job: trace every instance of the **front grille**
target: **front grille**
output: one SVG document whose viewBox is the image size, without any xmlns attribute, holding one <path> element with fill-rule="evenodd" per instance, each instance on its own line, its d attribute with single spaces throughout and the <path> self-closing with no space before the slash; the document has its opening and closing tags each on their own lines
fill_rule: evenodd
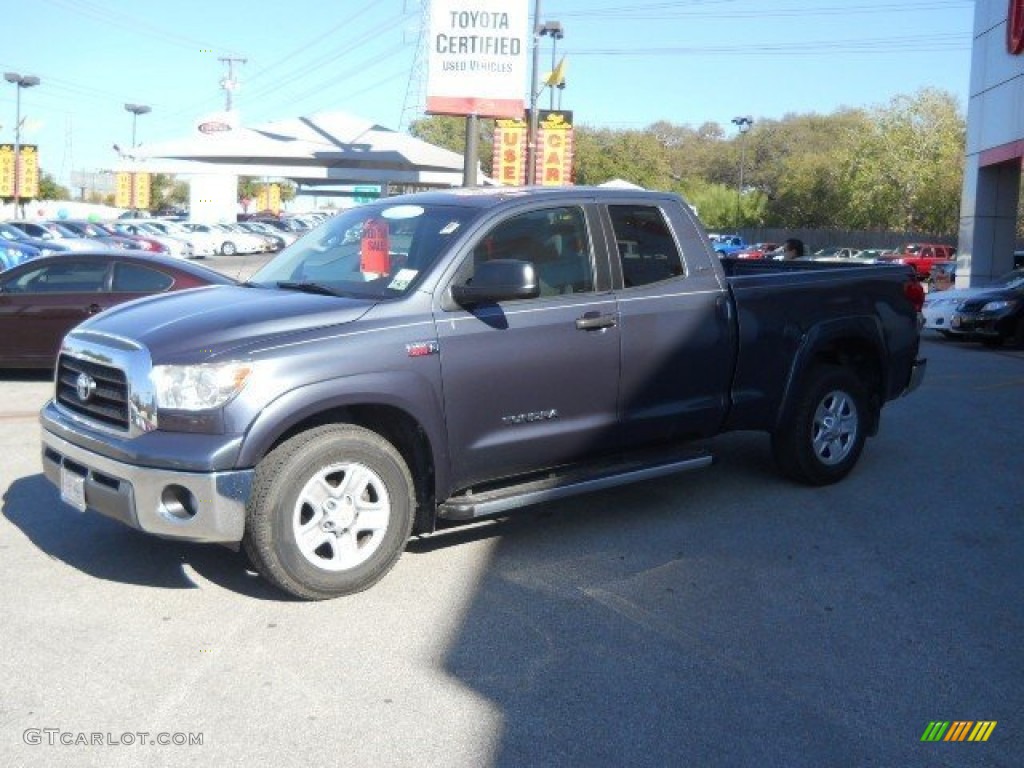
<svg viewBox="0 0 1024 768">
<path fill-rule="evenodd" d="M 66 355 L 61 355 L 58 362 L 56 399 L 62 406 L 82 416 L 113 428 L 128 431 L 130 423 L 129 414 L 129 395 L 126 375 L 121 369 L 95 363 Z M 85 373 L 97 383 L 89 399 L 83 402 L 77 394 L 77 383 L 79 375 Z"/>
</svg>

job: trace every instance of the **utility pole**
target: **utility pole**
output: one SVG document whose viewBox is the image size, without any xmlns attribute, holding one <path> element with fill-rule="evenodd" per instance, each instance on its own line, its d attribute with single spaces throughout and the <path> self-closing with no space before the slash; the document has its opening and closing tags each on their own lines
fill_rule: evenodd
<svg viewBox="0 0 1024 768">
<path fill-rule="evenodd" d="M 227 64 L 228 69 L 228 73 L 226 77 L 222 79 L 220 84 L 226 95 L 226 104 L 225 111 L 232 111 L 232 93 L 237 87 L 237 82 L 234 76 L 234 64 L 239 63 L 243 64 L 247 63 L 247 59 L 234 57 L 219 57 L 219 61 Z"/>
<path fill-rule="evenodd" d="M 529 97 L 529 118 L 527 140 L 526 179 L 526 185 L 530 186 L 536 183 L 538 129 L 538 119 L 537 102 L 539 94 L 538 87 L 539 52 L 541 0 L 535 0 L 533 20 L 532 43 L 533 47 L 532 56 L 531 79 Z"/>
</svg>

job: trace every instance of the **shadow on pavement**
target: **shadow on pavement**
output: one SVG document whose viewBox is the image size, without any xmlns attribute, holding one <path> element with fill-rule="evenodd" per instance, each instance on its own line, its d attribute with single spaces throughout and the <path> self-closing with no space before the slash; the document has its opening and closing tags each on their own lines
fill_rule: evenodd
<svg viewBox="0 0 1024 768">
<path fill-rule="evenodd" d="M 200 587 L 189 575 L 186 566 L 194 570 L 199 576 L 228 590 L 256 599 L 278 601 L 292 601 L 288 596 L 272 587 L 251 571 L 245 555 L 220 546 L 166 540 L 144 534 L 94 512 L 80 514 L 62 502 L 56 488 L 40 474 L 15 480 L 3 496 L 3 514 L 43 552 L 96 579 L 168 589 L 195 589 Z"/>
</svg>

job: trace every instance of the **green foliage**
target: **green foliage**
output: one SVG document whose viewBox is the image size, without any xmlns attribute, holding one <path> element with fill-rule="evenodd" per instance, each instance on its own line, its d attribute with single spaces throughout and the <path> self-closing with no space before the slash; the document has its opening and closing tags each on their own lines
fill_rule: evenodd
<svg viewBox="0 0 1024 768">
<path fill-rule="evenodd" d="M 463 155 L 466 149 L 466 133 L 467 117 L 437 115 L 424 118 L 410 123 L 409 134 L 421 140 Z M 480 131 L 478 139 L 478 160 L 484 175 L 491 175 L 493 171 L 493 146 L 494 120 L 477 120 Z"/>
<path fill-rule="evenodd" d="M 38 199 L 43 200 L 71 200 L 70 190 L 58 184 L 53 176 L 41 171 L 39 183 L 39 190 Z"/>
<path fill-rule="evenodd" d="M 155 211 L 167 206 L 182 206 L 187 205 L 189 198 L 189 188 L 186 182 L 178 181 L 174 175 L 166 174 L 152 174 L 151 179 L 151 187 L 150 208 Z"/>
<path fill-rule="evenodd" d="M 587 186 L 618 178 L 649 188 L 684 193 L 709 228 L 733 230 L 737 225 L 777 228 L 829 228 L 916 231 L 951 237 L 957 233 L 964 158 L 965 120 L 952 94 L 928 88 L 912 95 L 900 96 L 874 109 L 842 109 L 830 114 L 789 114 L 778 120 L 756 119 L 747 135 L 709 121 L 695 128 L 659 121 L 640 131 L 575 126 L 574 183 Z M 465 149 L 465 118 L 434 116 L 413 123 L 409 132 L 424 140 L 460 153 Z M 493 121 L 481 120 L 481 153 L 486 173 L 490 173 Z M 741 162 L 743 167 L 742 191 L 739 195 Z"/>
</svg>

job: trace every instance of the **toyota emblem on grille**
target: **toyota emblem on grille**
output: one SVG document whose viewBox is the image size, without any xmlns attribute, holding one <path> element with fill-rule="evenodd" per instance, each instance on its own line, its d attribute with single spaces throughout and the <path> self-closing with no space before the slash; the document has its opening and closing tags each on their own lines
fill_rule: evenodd
<svg viewBox="0 0 1024 768">
<path fill-rule="evenodd" d="M 89 400 L 97 386 L 96 382 L 92 377 L 85 373 L 80 373 L 76 380 L 76 392 L 80 401 L 85 402 Z"/>
</svg>

